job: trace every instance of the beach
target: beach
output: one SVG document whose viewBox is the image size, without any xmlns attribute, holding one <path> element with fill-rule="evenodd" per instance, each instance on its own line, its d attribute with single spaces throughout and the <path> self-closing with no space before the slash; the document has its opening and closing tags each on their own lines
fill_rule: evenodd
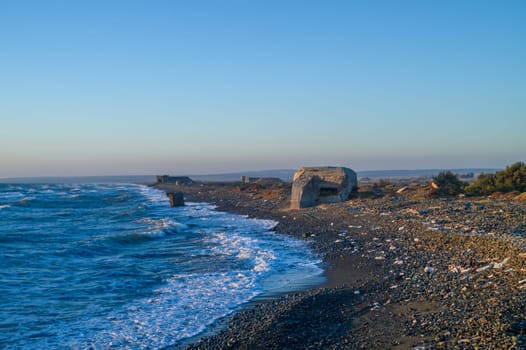
<svg viewBox="0 0 526 350">
<path fill-rule="evenodd" d="M 0 1 L 1 44 L 0 133 L 0 349 L 34 350 L 77 349 L 414 349 L 526 349 L 526 1 L 213 1 L 27 1 Z"/>
<path fill-rule="evenodd" d="M 526 204 L 510 196 L 476 197 L 427 197 L 428 179 L 401 179 L 390 181 L 360 181 L 358 191 L 347 201 L 290 211 L 290 184 L 196 183 L 182 185 L 168 184 L 155 184 L 158 189 L 183 192 L 186 200 L 215 204 L 218 210 L 277 221 L 276 232 L 307 240 L 323 258 L 327 281 L 323 285 L 251 304 L 221 322 L 214 332 L 183 346 L 189 349 L 373 349 L 481 348 L 488 349 L 526 348 L 526 242 Z"/>
</svg>

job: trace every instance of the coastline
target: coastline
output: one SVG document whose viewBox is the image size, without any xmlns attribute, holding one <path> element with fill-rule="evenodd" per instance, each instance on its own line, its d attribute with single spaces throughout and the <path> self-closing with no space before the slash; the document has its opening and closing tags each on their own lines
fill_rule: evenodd
<svg viewBox="0 0 526 350">
<path fill-rule="evenodd" d="M 509 230 L 523 222 L 525 204 L 472 198 L 416 199 L 417 190 L 398 195 L 384 191 L 380 194 L 364 191 L 348 202 L 289 211 L 287 186 L 258 186 L 235 183 L 198 183 L 183 186 L 155 185 L 158 189 L 183 191 L 188 200 L 206 202 L 216 205 L 218 210 L 278 221 L 276 232 L 312 241 L 312 247 L 323 256 L 328 281 L 320 286 L 286 294 L 275 299 L 256 301 L 220 321 L 222 327 L 215 327 L 216 334 L 200 334 L 192 345 L 184 344 L 189 349 L 234 348 L 384 348 L 405 349 L 419 346 L 439 348 L 469 348 L 477 346 L 492 348 L 524 348 L 526 295 L 519 282 L 525 278 L 526 261 L 521 254 L 525 251 L 523 238 L 508 234 Z M 450 265 L 471 270 L 462 273 L 450 271 Z M 503 221 L 496 216 L 486 215 L 494 212 L 506 214 Z M 470 223 L 464 223 L 466 217 L 471 215 Z M 496 268 L 499 262 L 506 266 Z"/>
</svg>

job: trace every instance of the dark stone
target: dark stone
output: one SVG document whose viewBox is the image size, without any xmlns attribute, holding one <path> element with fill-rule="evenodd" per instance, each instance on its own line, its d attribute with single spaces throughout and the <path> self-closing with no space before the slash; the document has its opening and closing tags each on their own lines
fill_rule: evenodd
<svg viewBox="0 0 526 350">
<path fill-rule="evenodd" d="M 185 205 L 184 200 L 184 196 L 182 192 L 168 192 L 167 195 L 169 198 L 171 207 L 183 206 Z"/>
</svg>

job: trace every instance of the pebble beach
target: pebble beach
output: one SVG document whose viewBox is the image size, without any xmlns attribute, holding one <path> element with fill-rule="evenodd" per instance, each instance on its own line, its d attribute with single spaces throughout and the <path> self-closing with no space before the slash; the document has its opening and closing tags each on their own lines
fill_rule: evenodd
<svg viewBox="0 0 526 350">
<path fill-rule="evenodd" d="M 348 201 L 295 210 L 289 209 L 291 184 L 196 183 L 183 185 L 161 184 L 154 185 L 162 190 L 183 192 L 186 200 L 207 202 L 216 205 L 218 210 L 278 221 L 276 232 L 308 240 L 323 258 L 326 280 L 323 285 L 252 303 L 218 325 L 214 331 L 192 340 L 192 344 L 175 344 L 173 348 L 208 349 L 526 349 L 526 203 L 511 196 L 430 198 L 424 194 L 430 183 L 425 179 L 386 181 L 360 181 L 358 190 Z"/>
</svg>

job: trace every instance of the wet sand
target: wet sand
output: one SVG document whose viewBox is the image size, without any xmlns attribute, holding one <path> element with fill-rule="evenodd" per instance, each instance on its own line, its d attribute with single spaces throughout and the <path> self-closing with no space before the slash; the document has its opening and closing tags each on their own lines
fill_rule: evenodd
<svg viewBox="0 0 526 350">
<path fill-rule="evenodd" d="M 277 232 L 312 241 L 313 246 L 323 257 L 328 281 L 324 285 L 304 291 L 290 293 L 276 299 L 253 303 L 223 322 L 217 333 L 197 340 L 186 348 L 195 349 L 452 349 L 526 349 L 526 204 L 511 198 L 427 198 L 425 194 L 428 184 L 425 179 L 387 182 L 361 182 L 359 192 L 346 202 L 289 211 L 290 186 L 283 184 L 266 185 L 231 183 L 197 183 L 181 186 L 166 184 L 156 186 L 164 190 L 184 192 L 186 200 L 207 202 L 217 205 L 219 210 L 278 221 Z M 397 193 L 398 189 L 408 186 L 404 192 Z"/>
</svg>

